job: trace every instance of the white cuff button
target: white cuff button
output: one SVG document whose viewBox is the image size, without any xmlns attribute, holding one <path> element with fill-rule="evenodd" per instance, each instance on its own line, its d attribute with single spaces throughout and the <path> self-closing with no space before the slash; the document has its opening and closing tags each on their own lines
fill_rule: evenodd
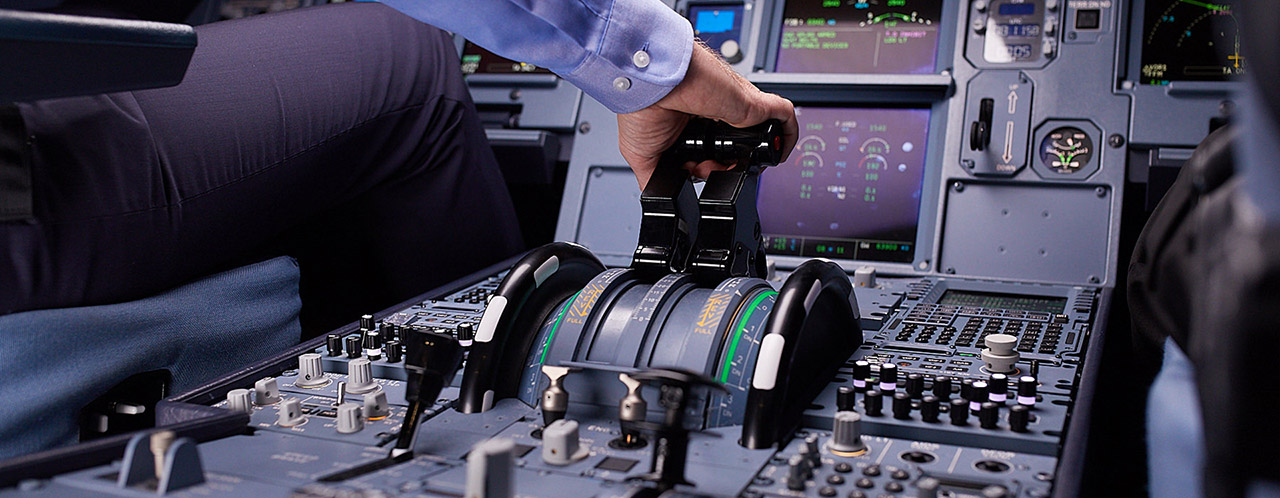
<svg viewBox="0 0 1280 498">
<path fill-rule="evenodd" d="M 631 80 L 625 77 L 619 77 L 613 80 L 613 85 L 616 90 L 620 91 L 624 91 L 628 90 L 631 86 Z"/>
<path fill-rule="evenodd" d="M 649 65 L 651 61 L 650 56 L 646 51 L 641 50 L 633 53 L 632 61 L 635 66 L 639 68 L 645 68 Z"/>
</svg>

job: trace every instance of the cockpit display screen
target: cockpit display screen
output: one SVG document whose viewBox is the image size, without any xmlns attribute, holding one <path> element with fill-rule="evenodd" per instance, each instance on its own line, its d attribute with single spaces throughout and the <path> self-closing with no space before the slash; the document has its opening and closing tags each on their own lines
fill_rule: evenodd
<svg viewBox="0 0 1280 498">
<path fill-rule="evenodd" d="M 801 136 L 786 163 L 771 168 L 762 174 L 758 204 L 767 252 L 777 255 L 910 263 L 914 257 L 926 157 L 930 110 L 913 108 L 865 108 L 797 107 Z"/>
<path fill-rule="evenodd" d="M 942 0 L 788 0 L 783 8 L 783 17 L 774 70 L 780 73 L 924 74 L 934 73 L 938 49 L 939 29 L 938 22 L 942 6 Z"/>
<path fill-rule="evenodd" d="M 479 74 L 552 74 L 550 70 L 529 64 L 513 61 L 493 53 L 484 48 L 466 40 L 462 54 L 462 71 L 464 75 Z"/>
<path fill-rule="evenodd" d="M 1238 0 L 1199 1 L 1195 0 L 1148 0 L 1145 5 L 1141 60 L 1141 83 L 1155 85 L 1166 85 L 1174 81 L 1227 81 L 1246 73 L 1247 62 L 1242 54 L 1239 24 Z"/>
</svg>

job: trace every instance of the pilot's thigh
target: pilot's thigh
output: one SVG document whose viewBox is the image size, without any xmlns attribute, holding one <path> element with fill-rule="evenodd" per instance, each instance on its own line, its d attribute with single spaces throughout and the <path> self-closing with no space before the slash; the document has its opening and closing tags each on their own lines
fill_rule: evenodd
<svg viewBox="0 0 1280 498">
<path fill-rule="evenodd" d="M 510 202 L 459 73 L 456 53 L 448 35 L 378 4 L 361 3 L 318 7 L 198 27 L 199 44 L 183 83 L 169 88 L 43 101 L 20 106 L 30 140 L 35 220 L 0 223 L 0 303 L 0 312 L 116 302 L 142 297 L 259 256 L 304 225 L 342 213 L 358 212 L 377 220 L 351 219 L 357 227 L 332 226 L 333 234 L 363 237 L 397 218 L 414 227 L 451 222 L 462 211 L 518 235 L 518 228 L 502 225 L 511 216 Z M 394 235 L 397 242 L 411 246 L 427 243 L 426 235 L 416 230 Z M 504 255 L 516 246 L 501 238 L 485 241 Z"/>
</svg>

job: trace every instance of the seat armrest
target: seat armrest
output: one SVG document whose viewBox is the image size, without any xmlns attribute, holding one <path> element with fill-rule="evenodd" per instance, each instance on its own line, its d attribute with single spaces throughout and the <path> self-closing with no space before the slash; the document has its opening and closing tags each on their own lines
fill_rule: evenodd
<svg viewBox="0 0 1280 498">
<path fill-rule="evenodd" d="M 0 9 L 0 103 L 172 86 L 181 82 L 197 43 L 196 33 L 190 25 L 78 16 Z"/>
</svg>

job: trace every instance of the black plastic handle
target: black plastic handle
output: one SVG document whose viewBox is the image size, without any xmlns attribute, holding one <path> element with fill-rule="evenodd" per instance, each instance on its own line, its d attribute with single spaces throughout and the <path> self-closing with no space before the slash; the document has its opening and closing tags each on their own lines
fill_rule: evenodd
<svg viewBox="0 0 1280 498">
<path fill-rule="evenodd" d="M 782 440 L 798 426 L 802 412 L 821 391 L 839 367 L 863 342 L 856 299 L 850 279 L 836 263 L 820 260 L 809 260 L 799 266 L 788 278 L 782 287 L 767 321 L 749 392 L 740 445 L 753 449 L 767 448 Z"/>
<path fill-rule="evenodd" d="M 478 413 L 486 410 L 497 400 L 515 396 L 529 350 L 538 332 L 540 323 L 558 304 L 580 290 L 595 276 L 605 270 L 605 266 L 585 247 L 567 242 L 555 242 L 532 250 L 515 264 L 494 293 L 483 315 L 465 366 L 457 409 L 464 413 Z"/>
</svg>

